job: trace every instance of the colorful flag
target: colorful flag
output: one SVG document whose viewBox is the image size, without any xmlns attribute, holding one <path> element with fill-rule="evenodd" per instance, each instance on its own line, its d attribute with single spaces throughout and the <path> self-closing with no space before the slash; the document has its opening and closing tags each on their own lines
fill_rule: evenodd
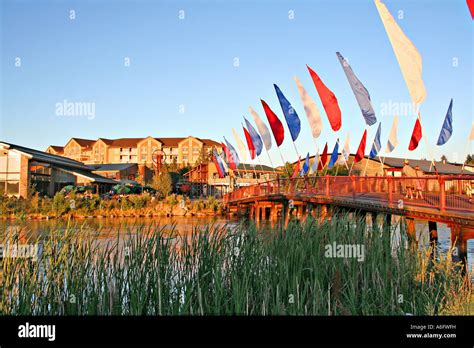
<svg viewBox="0 0 474 348">
<path fill-rule="evenodd" d="M 387 142 L 387 146 L 385 152 L 388 153 L 392 152 L 394 150 L 398 143 L 397 136 L 398 116 L 396 115 L 395 115 L 393 121 L 390 133 L 389 138 Z"/>
<path fill-rule="evenodd" d="M 304 163 L 300 173 L 300 176 L 305 176 L 309 169 L 309 152 L 308 152 Z"/>
<path fill-rule="evenodd" d="M 246 155 L 247 151 L 245 145 L 234 128 L 232 128 L 232 132 L 238 148 L 240 156 L 245 163 L 247 161 L 247 157 Z"/>
<path fill-rule="evenodd" d="M 300 132 L 301 128 L 300 120 L 296 112 L 292 106 L 283 94 L 278 86 L 274 83 L 274 87 L 281 106 L 283 112 L 293 141 L 297 139 Z"/>
<path fill-rule="evenodd" d="M 227 154 L 228 150 L 226 145 L 222 142 L 221 143 L 223 151 L 222 156 L 223 160 L 228 163 L 229 162 L 227 158 Z"/>
<path fill-rule="evenodd" d="M 223 150 L 220 154 L 218 153 L 220 157 L 220 162 L 222 165 L 224 169 L 224 171 L 226 174 L 229 170 L 225 160 L 225 153 Z"/>
<path fill-rule="evenodd" d="M 350 133 L 348 133 L 346 137 L 344 147 L 341 153 L 340 165 L 341 164 L 346 164 L 349 158 L 350 154 Z"/>
<path fill-rule="evenodd" d="M 338 103 L 337 99 L 332 91 L 328 89 L 316 73 L 307 65 L 307 69 L 308 69 L 318 93 L 333 131 L 338 131 L 341 127 L 342 123 L 341 118 L 341 112 Z"/>
<path fill-rule="evenodd" d="M 332 168 L 336 163 L 339 155 L 338 150 L 339 152 L 339 139 L 337 139 L 336 143 L 333 150 L 328 166 L 328 168 Z"/>
<path fill-rule="evenodd" d="M 230 168 L 236 171 L 240 163 L 240 160 L 238 156 L 237 152 L 233 146 L 229 143 L 225 137 L 224 138 L 226 145 L 226 155 L 229 165 Z"/>
<path fill-rule="evenodd" d="M 452 113 L 453 99 L 451 99 L 446 116 L 437 142 L 437 145 L 443 145 L 449 140 L 451 136 L 453 131 L 453 127 L 452 123 L 453 123 Z"/>
<path fill-rule="evenodd" d="M 213 161 L 215 165 L 218 172 L 219 178 L 224 178 L 226 173 L 223 165 L 221 161 L 221 157 L 220 157 L 215 149 L 213 151 Z"/>
<path fill-rule="evenodd" d="M 328 159 L 328 146 L 327 141 L 324 148 L 324 149 L 319 162 L 318 165 L 317 171 L 318 169 L 318 171 L 323 169 L 325 166 Z"/>
<path fill-rule="evenodd" d="M 284 139 L 284 130 L 283 126 L 281 122 L 265 101 L 261 99 L 261 102 L 273 133 L 277 146 L 281 145 Z"/>
<path fill-rule="evenodd" d="M 258 157 L 261 153 L 263 149 L 263 145 L 262 140 L 259 134 L 258 133 L 248 120 L 244 117 L 245 123 L 246 123 L 248 132 L 250 136 L 256 152 L 256 154 Z"/>
<path fill-rule="evenodd" d="M 351 67 L 346 60 L 339 52 L 335 52 L 338 58 L 344 71 L 358 103 L 361 110 L 363 116 L 367 125 L 371 126 L 377 122 L 376 116 L 372 106 L 370 96 L 368 91 L 365 87 L 359 80 L 354 73 Z"/>
<path fill-rule="evenodd" d="M 364 131 L 364 132 L 360 143 L 356 154 L 354 158 L 354 163 L 356 163 L 360 161 L 364 158 L 366 143 L 367 134 L 367 130 Z"/>
<path fill-rule="evenodd" d="M 422 136 L 422 129 L 421 124 L 419 118 L 417 118 L 415 124 L 412 134 L 411 139 L 409 145 L 409 150 L 412 151 L 416 149 Z"/>
<path fill-rule="evenodd" d="M 317 139 L 322 131 L 322 121 L 319 110 L 316 103 L 314 101 L 304 88 L 299 79 L 295 76 L 295 80 L 305 111 L 310 127 L 312 134 L 313 138 Z"/>
<path fill-rule="evenodd" d="M 467 5 L 470 11 L 472 19 L 474 19 L 474 0 L 466 0 Z"/>
<path fill-rule="evenodd" d="M 319 161 L 319 148 L 318 148 L 316 153 L 313 159 L 310 170 L 310 174 L 316 173 L 318 169 Z"/>
<path fill-rule="evenodd" d="M 268 127 L 265 125 L 259 116 L 256 112 L 252 107 L 249 107 L 249 111 L 251 114 L 254 120 L 259 132 L 265 146 L 267 152 L 268 151 L 270 150 L 272 145 L 271 140 L 271 138 Z"/>
<path fill-rule="evenodd" d="M 375 0 L 375 4 L 377 8 L 395 54 L 401 70 L 412 100 L 415 105 L 422 103 L 426 96 L 426 92 L 423 80 L 422 79 L 422 58 L 417 49 L 410 40 L 404 33 L 386 7 L 380 0 Z"/>
<path fill-rule="evenodd" d="M 247 130 L 244 126 L 242 126 L 247 144 L 250 155 L 251 160 L 252 160 L 256 157 L 256 153 L 255 149 L 251 136 Z"/>
<path fill-rule="evenodd" d="M 295 165 L 293 173 L 291 179 L 292 177 L 292 179 L 297 177 L 300 172 L 300 165 L 301 157 L 300 157 Z"/>
<path fill-rule="evenodd" d="M 371 150 L 369 156 L 369 158 L 375 158 L 380 150 L 381 148 L 381 138 L 380 140 L 381 134 L 381 122 L 380 122 L 375 136 Z"/>
</svg>

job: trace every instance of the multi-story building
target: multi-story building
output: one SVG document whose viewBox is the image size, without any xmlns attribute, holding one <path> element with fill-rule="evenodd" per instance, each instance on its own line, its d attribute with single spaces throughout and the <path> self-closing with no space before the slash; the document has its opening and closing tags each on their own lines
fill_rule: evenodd
<svg viewBox="0 0 474 348">
<path fill-rule="evenodd" d="M 157 138 L 149 136 L 144 138 L 124 138 L 114 139 L 100 138 L 95 140 L 75 138 L 71 138 L 63 149 L 59 146 L 49 146 L 47 152 L 53 154 L 64 156 L 90 165 L 105 164 L 134 163 L 138 164 L 138 170 L 137 177 L 141 178 L 141 181 L 147 181 L 151 178 L 153 169 L 158 155 L 161 155 L 162 161 L 169 165 L 174 164 L 180 167 L 191 166 L 195 165 L 202 157 L 207 157 L 213 147 L 221 149 L 221 144 L 211 139 L 203 139 L 191 136 L 177 138 Z"/>
</svg>

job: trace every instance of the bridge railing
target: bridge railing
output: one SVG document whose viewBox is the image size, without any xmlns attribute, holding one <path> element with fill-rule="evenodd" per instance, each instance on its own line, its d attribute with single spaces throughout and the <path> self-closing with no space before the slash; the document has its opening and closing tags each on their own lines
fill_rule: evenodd
<svg viewBox="0 0 474 348">
<path fill-rule="evenodd" d="M 366 200 L 402 208 L 405 205 L 409 205 L 433 208 L 437 208 L 441 211 L 452 210 L 474 211 L 474 181 L 474 177 L 466 175 L 458 176 L 427 176 L 403 177 L 381 176 L 325 176 L 308 178 L 278 179 L 240 188 L 224 196 L 224 203 L 257 197 L 275 195 L 309 195 L 320 196 L 332 199 L 330 197 L 357 200 Z"/>
</svg>

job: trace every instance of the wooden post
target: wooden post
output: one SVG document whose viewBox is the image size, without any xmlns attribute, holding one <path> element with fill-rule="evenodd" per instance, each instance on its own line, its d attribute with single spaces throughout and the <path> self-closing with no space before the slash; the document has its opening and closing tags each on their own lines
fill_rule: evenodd
<svg viewBox="0 0 474 348">
<path fill-rule="evenodd" d="M 435 221 L 428 221 L 429 236 L 430 242 L 431 251 L 430 254 L 430 260 L 433 260 L 435 256 L 438 241 L 438 237 L 437 224 Z"/>
<path fill-rule="evenodd" d="M 411 249 L 415 249 L 415 251 L 418 247 L 418 243 L 416 239 L 416 229 L 415 220 L 412 218 L 407 218 L 405 219 L 406 223 L 406 231 L 408 238 L 409 244 L 409 248 Z"/>
<path fill-rule="evenodd" d="M 445 186 L 445 182 L 443 177 L 439 177 L 438 182 L 439 180 L 440 190 L 440 210 L 441 212 L 445 212 L 446 208 L 446 197 Z"/>
<path fill-rule="evenodd" d="M 393 181 L 392 176 L 388 176 L 387 178 L 388 184 L 388 205 L 391 206 L 391 204 L 393 201 Z"/>
<path fill-rule="evenodd" d="M 329 198 L 330 194 L 330 182 L 329 178 L 331 177 L 327 176 L 326 177 L 326 196 L 328 196 Z"/>
<path fill-rule="evenodd" d="M 452 261 L 456 263 L 461 261 L 461 268 L 462 266 L 461 273 L 463 277 L 466 274 L 467 270 L 467 241 L 463 237 L 462 230 L 460 226 L 456 224 L 450 224 L 451 232 L 451 246 L 453 246 L 452 257 Z"/>
</svg>

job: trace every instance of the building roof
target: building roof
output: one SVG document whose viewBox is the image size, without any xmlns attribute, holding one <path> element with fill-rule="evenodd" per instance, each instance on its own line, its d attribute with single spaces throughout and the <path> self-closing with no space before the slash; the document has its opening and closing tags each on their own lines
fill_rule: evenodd
<svg viewBox="0 0 474 348">
<path fill-rule="evenodd" d="M 75 140 L 81 147 L 91 147 L 95 142 L 95 140 L 79 138 L 71 138 L 71 140 Z"/>
<path fill-rule="evenodd" d="M 145 138 L 119 138 L 117 139 L 113 139 L 108 145 L 115 147 L 133 147 L 137 146 L 138 142 L 139 142 Z"/>
<path fill-rule="evenodd" d="M 76 176 L 79 176 L 87 179 L 91 181 L 91 182 L 109 184 L 115 184 L 119 183 L 118 181 L 104 177 L 100 175 L 93 173 L 88 170 L 84 170 L 67 168 L 63 168 L 62 166 L 58 166 L 59 168 Z"/>
<path fill-rule="evenodd" d="M 164 146 L 171 147 L 177 147 L 179 143 L 180 142 L 186 138 L 182 137 L 171 137 L 169 138 L 154 138 L 157 140 L 161 142 Z"/>
<path fill-rule="evenodd" d="M 247 172 L 272 172 L 270 173 L 276 172 L 280 172 L 279 170 L 266 165 L 254 164 L 245 163 L 240 163 L 237 168 L 238 171 Z"/>
<path fill-rule="evenodd" d="M 114 163 L 110 164 L 92 164 L 87 166 L 93 171 L 120 171 L 128 169 L 138 165 L 135 163 Z"/>
<path fill-rule="evenodd" d="M 53 149 L 57 152 L 62 152 L 64 151 L 64 147 L 63 146 L 59 146 L 52 145 L 48 146 Z"/>
<path fill-rule="evenodd" d="M 54 164 L 59 166 L 80 169 L 90 171 L 89 167 L 88 167 L 81 162 L 65 157 L 25 147 L 1 141 L 0 140 L 0 145 L 5 145 L 10 150 L 16 150 L 25 154 L 29 155 L 34 160 L 41 162 Z"/>
<path fill-rule="evenodd" d="M 204 139 L 198 138 L 207 146 L 215 146 L 222 147 L 221 143 L 215 141 L 211 139 Z"/>
</svg>

